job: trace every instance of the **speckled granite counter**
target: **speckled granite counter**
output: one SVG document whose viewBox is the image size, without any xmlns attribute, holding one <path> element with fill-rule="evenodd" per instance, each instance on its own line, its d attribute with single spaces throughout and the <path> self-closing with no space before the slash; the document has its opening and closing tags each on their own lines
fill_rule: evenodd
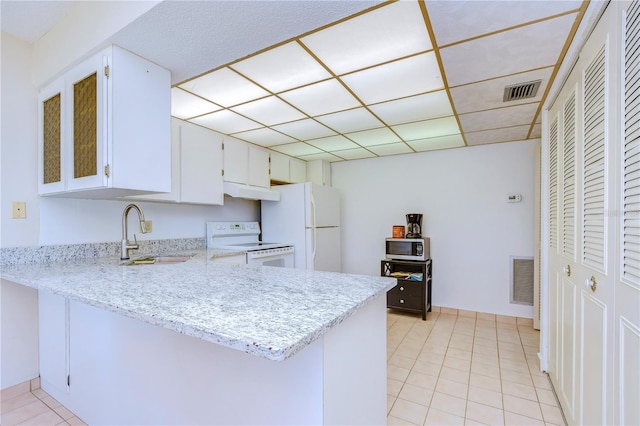
<svg viewBox="0 0 640 426">
<path fill-rule="evenodd" d="M 2 267 L 1 278 L 34 288 L 49 291 L 77 301 L 208 341 L 268 359 L 280 361 L 290 357 L 395 285 L 395 279 L 283 268 L 237 265 L 214 261 L 215 257 L 236 254 L 232 252 L 204 250 L 187 251 L 195 256 L 184 263 L 122 266 L 117 257 L 91 258 L 51 263 L 8 265 Z"/>
</svg>

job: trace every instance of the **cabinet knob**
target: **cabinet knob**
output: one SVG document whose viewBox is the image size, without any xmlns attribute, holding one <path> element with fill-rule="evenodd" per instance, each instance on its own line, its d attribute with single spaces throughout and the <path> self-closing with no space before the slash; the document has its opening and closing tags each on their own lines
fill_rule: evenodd
<svg viewBox="0 0 640 426">
<path fill-rule="evenodd" d="M 400 287 L 400 289 L 399 287 L 400 291 L 404 291 L 404 287 Z"/>
<path fill-rule="evenodd" d="M 404 299 L 400 299 L 400 303 L 403 304 L 405 303 Z"/>
</svg>

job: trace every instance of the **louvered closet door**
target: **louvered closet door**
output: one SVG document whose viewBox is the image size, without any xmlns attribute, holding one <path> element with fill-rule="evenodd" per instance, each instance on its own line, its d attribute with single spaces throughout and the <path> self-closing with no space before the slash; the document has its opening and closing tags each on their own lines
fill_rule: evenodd
<svg viewBox="0 0 640 426">
<path fill-rule="evenodd" d="M 548 116 L 549 120 L 549 288 L 550 327 L 549 336 L 549 373 L 569 424 L 611 424 L 613 420 L 613 370 L 610 362 L 613 357 L 613 255 L 615 249 L 610 212 L 615 211 L 615 197 L 610 196 L 615 190 L 614 167 L 609 163 L 616 158 L 615 144 L 610 143 L 616 136 L 616 91 L 612 89 L 611 69 L 616 57 L 610 50 L 611 37 L 615 37 L 615 8 L 606 12 L 581 52 L 580 57 Z"/>
<path fill-rule="evenodd" d="M 549 304 L 550 325 L 549 338 L 549 373 L 566 416 L 570 422 L 574 419 L 576 399 L 576 321 L 578 317 L 576 310 L 576 287 L 572 274 L 576 265 L 575 258 L 576 238 L 578 226 L 576 215 L 577 180 L 576 175 L 576 133 L 578 129 L 576 106 L 580 105 L 578 94 L 579 75 L 572 73 L 548 115 L 549 123 Z"/>
<path fill-rule="evenodd" d="M 620 225 L 619 246 L 621 262 L 617 265 L 619 271 L 615 286 L 615 327 L 617 354 L 616 376 L 620 379 L 615 387 L 615 414 L 614 423 L 640 425 L 640 405 L 637 400 L 640 393 L 640 160 L 640 2 L 631 2 L 624 5 L 623 21 L 625 38 L 623 54 L 624 74 L 624 128 L 622 152 L 620 156 L 622 162 L 619 174 L 621 178 Z"/>
<path fill-rule="evenodd" d="M 616 36 L 615 32 L 607 31 L 615 20 L 616 15 L 613 10 L 605 16 L 581 54 L 582 59 L 583 127 L 579 161 L 581 179 L 580 216 L 580 257 L 576 269 L 576 281 L 579 285 L 578 304 L 577 308 L 580 316 L 578 323 L 578 403 L 579 410 L 577 420 L 578 424 L 611 424 L 613 419 L 613 399 L 614 379 L 611 361 L 614 355 L 613 346 L 614 267 L 611 260 L 615 251 L 615 233 L 609 213 L 615 210 L 615 185 L 613 161 L 615 157 L 615 142 L 618 132 L 615 107 L 619 90 L 613 90 L 617 81 L 610 78 L 613 62 L 617 57 L 610 47 L 612 37 Z"/>
</svg>

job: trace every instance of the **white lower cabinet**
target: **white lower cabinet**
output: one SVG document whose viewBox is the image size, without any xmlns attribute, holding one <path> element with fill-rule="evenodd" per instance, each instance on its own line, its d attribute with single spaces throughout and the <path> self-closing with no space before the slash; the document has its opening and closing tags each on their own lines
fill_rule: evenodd
<svg viewBox="0 0 640 426">
<path fill-rule="evenodd" d="M 42 387 L 49 392 L 52 388 L 58 393 L 68 393 L 69 361 L 69 302 L 64 297 L 40 290 L 38 294 L 39 336 L 39 367 Z"/>
<path fill-rule="evenodd" d="M 172 187 L 170 193 L 161 193 L 130 197 L 137 199 L 149 201 L 174 202 L 207 205 L 222 205 L 224 200 L 222 170 L 223 159 L 222 146 L 222 137 L 211 130 L 172 117 L 172 130 Z"/>
</svg>

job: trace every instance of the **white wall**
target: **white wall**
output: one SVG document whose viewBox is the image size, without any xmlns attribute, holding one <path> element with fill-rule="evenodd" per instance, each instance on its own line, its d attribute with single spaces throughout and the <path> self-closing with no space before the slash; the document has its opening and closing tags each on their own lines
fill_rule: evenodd
<svg viewBox="0 0 640 426">
<path fill-rule="evenodd" d="M 534 256 L 534 174 L 536 141 L 526 141 L 360 160 L 332 164 L 332 184 L 342 192 L 342 272 L 379 275 L 380 261 L 384 256 L 384 238 L 391 236 L 392 225 L 406 225 L 405 213 L 423 213 L 423 235 L 431 238 L 431 254 L 433 261 L 432 303 L 437 306 L 532 318 L 533 307 L 509 303 L 510 256 Z M 522 194 L 522 203 L 507 203 L 507 195 L 510 191 Z"/>
<path fill-rule="evenodd" d="M 0 246 L 5 247 L 7 242 L 13 246 L 37 245 L 38 241 L 39 225 L 39 215 L 37 189 L 37 92 L 31 80 L 31 53 L 30 46 L 2 32 L 1 41 L 1 81 L 0 152 Z M 11 219 L 11 201 L 23 201 L 27 203 L 27 219 Z"/>
</svg>

